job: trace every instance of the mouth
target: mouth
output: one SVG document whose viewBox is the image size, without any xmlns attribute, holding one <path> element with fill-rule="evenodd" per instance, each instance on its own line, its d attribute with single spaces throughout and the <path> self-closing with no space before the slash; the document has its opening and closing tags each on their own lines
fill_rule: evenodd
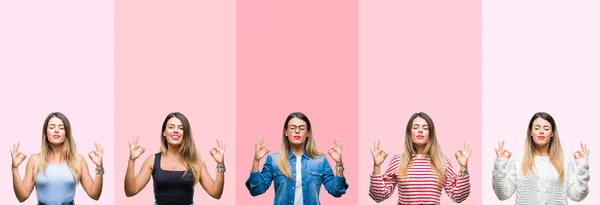
<svg viewBox="0 0 600 205">
<path fill-rule="evenodd" d="M 541 140 L 543 140 L 547 137 L 543 136 L 538 136 L 537 138 Z"/>
<path fill-rule="evenodd" d="M 171 135 L 171 137 L 170 135 L 171 139 L 176 140 L 180 140 L 181 138 L 181 136 L 179 135 Z"/>
<path fill-rule="evenodd" d="M 424 139 L 424 136 L 422 135 L 417 135 L 416 137 L 419 139 Z"/>
<path fill-rule="evenodd" d="M 301 137 L 297 135 L 292 137 L 294 138 L 293 139 L 297 140 L 301 139 Z"/>
<path fill-rule="evenodd" d="M 52 135 L 52 138 L 57 139 L 61 138 L 60 137 L 60 135 Z"/>
</svg>

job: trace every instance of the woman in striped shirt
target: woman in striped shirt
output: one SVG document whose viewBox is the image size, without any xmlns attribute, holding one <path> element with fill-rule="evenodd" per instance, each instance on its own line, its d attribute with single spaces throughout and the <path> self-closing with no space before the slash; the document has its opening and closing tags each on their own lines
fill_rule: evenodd
<svg viewBox="0 0 600 205">
<path fill-rule="evenodd" d="M 590 177 L 588 158 L 589 152 L 586 145 L 581 142 L 581 150 L 576 151 L 572 158 L 568 155 L 564 156 L 555 122 L 550 114 L 543 112 L 537 112 L 531 119 L 528 127 L 524 153 L 511 158 L 512 153 L 504 148 L 504 141 L 498 143 L 496 151 L 497 157 L 494 164 L 493 177 L 493 188 L 497 197 L 501 200 L 506 200 L 516 193 L 515 204 L 544 204 L 555 205 L 568 203 L 567 197 L 575 201 L 581 201 L 589 194 L 588 184 Z"/>
<path fill-rule="evenodd" d="M 384 174 L 380 174 L 380 166 L 388 155 L 388 154 L 381 149 L 378 141 L 374 146 L 372 152 L 374 163 L 373 172 L 371 178 L 369 194 L 374 201 L 380 202 L 390 197 L 397 185 L 398 187 L 398 204 L 440 204 L 440 197 L 443 188 L 451 199 L 455 202 L 459 203 L 465 200 L 469 196 L 470 190 L 470 186 L 469 175 L 467 169 L 468 159 L 471 153 L 469 146 L 465 143 L 462 149 L 456 152 L 455 156 L 460 166 L 460 171 L 457 175 L 453 170 L 451 165 L 449 159 L 444 156 L 438 142 L 433 121 L 427 114 L 421 112 L 413 114 L 406 127 L 404 153 L 393 157 L 387 170 Z"/>
</svg>

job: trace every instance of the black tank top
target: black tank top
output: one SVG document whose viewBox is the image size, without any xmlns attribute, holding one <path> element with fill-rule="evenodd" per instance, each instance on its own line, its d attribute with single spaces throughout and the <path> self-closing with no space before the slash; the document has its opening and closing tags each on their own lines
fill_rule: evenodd
<svg viewBox="0 0 600 205">
<path fill-rule="evenodd" d="M 194 185 L 194 176 L 192 171 L 189 169 L 185 176 L 182 175 L 186 172 L 184 171 L 174 171 L 162 170 L 160 166 L 161 160 L 161 153 L 155 154 L 154 167 L 152 174 L 154 188 L 155 202 L 159 205 L 189 205 L 193 203 Z"/>
</svg>

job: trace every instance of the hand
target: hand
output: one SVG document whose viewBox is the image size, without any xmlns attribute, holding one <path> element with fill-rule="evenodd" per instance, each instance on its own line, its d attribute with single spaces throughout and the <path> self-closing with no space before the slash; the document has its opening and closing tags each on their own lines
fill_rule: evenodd
<svg viewBox="0 0 600 205">
<path fill-rule="evenodd" d="M 380 148 L 380 142 L 379 140 L 376 142 L 374 142 L 374 146 L 373 150 L 369 149 L 371 151 L 373 158 L 374 164 L 375 166 L 379 166 L 383 163 L 385 159 L 388 155 L 387 153 L 383 151 L 384 150 Z"/>
<path fill-rule="evenodd" d="M 138 145 L 139 135 L 138 136 L 132 137 L 132 141 L 129 142 L 130 154 L 130 160 L 135 160 L 141 156 L 141 154 L 145 152 L 145 149 Z"/>
<path fill-rule="evenodd" d="M 581 150 L 579 150 L 574 153 L 574 158 L 577 159 L 575 160 L 584 158 L 588 157 L 589 153 L 590 150 L 588 149 L 586 144 L 580 143 L 581 147 Z"/>
<path fill-rule="evenodd" d="M 263 145 L 264 140 L 264 136 L 260 135 L 258 140 L 256 141 L 255 142 L 255 154 L 254 158 L 255 160 L 259 160 L 266 156 L 270 151 L 271 150 Z"/>
<path fill-rule="evenodd" d="M 498 158 L 510 159 L 509 158 L 511 157 L 512 153 L 506 149 L 504 149 L 504 140 L 498 142 L 498 148 L 495 148 L 496 153 Z"/>
<path fill-rule="evenodd" d="M 20 143 L 19 145 L 19 143 L 15 144 L 17 145 L 13 144 L 13 150 L 10 151 L 12 159 L 12 166 L 13 168 L 17 168 L 27 157 L 27 155 L 25 155 L 18 151 Z"/>
<path fill-rule="evenodd" d="M 214 147 L 209 151 L 213 158 L 217 163 L 218 164 L 224 164 L 224 154 L 226 147 L 223 143 L 222 140 L 217 139 L 216 141 L 217 143 L 217 147 Z"/>
<path fill-rule="evenodd" d="M 465 141 L 463 144 L 463 148 L 455 152 L 455 156 L 458 162 L 461 167 L 461 170 L 466 169 L 468 164 L 468 159 L 472 152 L 469 145 Z"/>
<path fill-rule="evenodd" d="M 90 159 L 91 159 L 94 164 L 98 167 L 102 167 L 103 164 L 102 163 L 103 149 L 100 144 L 101 143 L 95 142 L 95 144 L 96 150 L 93 151 L 88 154 Z"/>
<path fill-rule="evenodd" d="M 342 144 L 339 138 L 335 138 L 337 139 L 334 139 L 334 145 L 329 147 L 327 150 L 327 152 L 334 161 L 339 164 L 340 163 L 342 163 Z"/>
</svg>

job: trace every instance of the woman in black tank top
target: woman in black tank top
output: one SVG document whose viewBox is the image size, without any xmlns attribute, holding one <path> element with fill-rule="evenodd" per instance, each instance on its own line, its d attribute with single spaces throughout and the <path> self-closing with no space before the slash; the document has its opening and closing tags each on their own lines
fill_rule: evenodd
<svg viewBox="0 0 600 205">
<path fill-rule="evenodd" d="M 225 166 L 224 165 L 224 157 L 225 147 L 221 140 L 217 140 L 217 146 L 211 149 L 210 152 L 213 158 L 217 163 L 217 175 L 215 180 L 210 176 L 204 163 L 200 158 L 200 155 L 196 149 L 189 122 L 185 116 L 177 111 L 169 114 L 163 122 L 161 134 L 161 145 L 160 152 L 149 156 L 145 161 L 138 175 L 134 175 L 135 165 L 135 161 L 146 150 L 138 144 L 139 136 L 135 137 L 129 142 L 130 150 L 130 158 L 125 177 L 125 192 L 127 197 L 133 196 L 140 192 L 147 184 L 151 175 L 154 182 L 155 205 L 184 205 L 193 204 L 194 188 L 198 181 L 209 195 L 218 200 L 221 196 L 223 191 Z"/>
</svg>

